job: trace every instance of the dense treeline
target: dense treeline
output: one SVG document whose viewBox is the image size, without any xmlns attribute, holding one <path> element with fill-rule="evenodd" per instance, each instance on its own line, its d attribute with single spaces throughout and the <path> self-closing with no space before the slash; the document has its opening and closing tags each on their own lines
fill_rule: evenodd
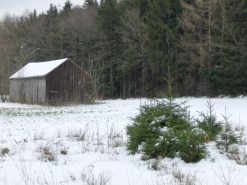
<svg viewBox="0 0 247 185">
<path fill-rule="evenodd" d="M 87 70 L 94 78 L 95 89 L 104 97 L 114 97 L 161 96 L 165 95 L 186 96 L 199 96 L 206 95 L 210 96 L 221 95 L 234 95 L 247 94 L 247 0 L 241 0 L 109 0 L 101 0 L 100 4 L 93 0 L 87 0 L 80 6 L 73 6 L 68 0 L 60 11 L 54 4 L 44 13 L 38 15 L 35 11 L 23 15 L 19 17 L 7 16 L 0 22 L 0 94 L 8 94 L 8 76 L 26 63 L 32 61 L 41 61 L 69 57 Z"/>
</svg>

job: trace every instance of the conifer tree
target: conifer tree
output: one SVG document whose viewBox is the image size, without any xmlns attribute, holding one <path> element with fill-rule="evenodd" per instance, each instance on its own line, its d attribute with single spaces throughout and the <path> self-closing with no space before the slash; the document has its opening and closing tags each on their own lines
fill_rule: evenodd
<svg viewBox="0 0 247 185">
<path fill-rule="evenodd" d="M 247 93 L 247 76 L 245 71 L 247 68 L 246 60 L 247 56 L 247 36 L 246 38 L 247 24 L 246 22 L 247 18 L 247 2 L 243 0 L 238 0 L 236 1 L 230 0 L 225 2 L 225 12 L 224 29 L 222 33 L 221 40 L 216 52 L 215 51 L 214 63 L 215 63 L 209 76 L 215 92 L 215 94 L 227 94 L 238 95 Z"/>
<path fill-rule="evenodd" d="M 100 22 L 101 29 L 104 35 L 104 43 L 105 51 L 104 55 L 105 55 L 104 59 L 107 72 L 106 79 L 107 83 L 108 81 L 106 88 L 106 96 L 113 96 L 117 94 L 119 94 L 118 81 L 118 79 L 119 81 L 117 69 L 118 70 L 117 66 L 118 66 L 121 60 L 121 38 L 119 29 L 121 24 L 120 17 L 120 12 L 119 5 L 117 1 L 118 0 L 102 0 L 98 11 Z"/>
<path fill-rule="evenodd" d="M 72 9 L 72 3 L 69 1 L 71 0 L 67 0 L 64 5 L 61 12 L 63 15 L 68 15 Z"/>
<path fill-rule="evenodd" d="M 97 8 L 98 7 L 98 3 L 97 0 L 85 0 L 83 4 L 83 7 L 86 8 L 93 7 Z"/>
<path fill-rule="evenodd" d="M 152 88 L 158 87 L 159 88 L 166 85 L 167 89 L 167 95 L 171 96 L 172 92 L 172 87 L 174 82 L 176 78 L 176 72 L 175 74 L 176 67 L 177 41 L 179 31 L 178 20 L 178 16 L 180 15 L 181 11 L 179 0 L 153 0 L 149 2 L 149 6 L 145 17 L 146 23 L 147 33 L 148 39 L 149 55 L 150 65 L 152 73 L 151 79 L 152 83 Z"/>
</svg>

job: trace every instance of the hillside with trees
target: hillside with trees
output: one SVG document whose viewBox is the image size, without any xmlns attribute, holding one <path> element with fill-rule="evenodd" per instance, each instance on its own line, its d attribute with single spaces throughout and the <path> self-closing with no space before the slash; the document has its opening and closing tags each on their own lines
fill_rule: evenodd
<svg viewBox="0 0 247 185">
<path fill-rule="evenodd" d="M 51 4 L 49 9 L 41 14 L 37 14 L 35 10 L 17 17 L 13 16 L 5 16 L 0 23 L 0 95 L 8 94 L 9 88 L 8 76 L 30 61 L 43 61 L 68 57 L 84 68 L 93 76 L 95 85 L 101 97 L 106 98 L 153 97 L 168 95 L 181 96 L 247 95 L 247 4 L 246 0 L 120 0 L 101 0 L 100 4 L 92 0 L 87 0 L 80 6 L 74 6 L 68 0 L 61 9 Z"/>
</svg>

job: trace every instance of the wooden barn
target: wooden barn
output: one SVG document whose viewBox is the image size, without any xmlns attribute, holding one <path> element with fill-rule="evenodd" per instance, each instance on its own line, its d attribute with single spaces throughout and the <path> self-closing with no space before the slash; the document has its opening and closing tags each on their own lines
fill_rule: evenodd
<svg viewBox="0 0 247 185">
<path fill-rule="evenodd" d="M 89 103 L 90 99 L 89 93 L 90 89 L 90 82 L 91 78 L 89 74 L 85 71 L 78 65 L 71 60 L 67 58 L 63 59 L 55 60 L 54 61 L 38 62 L 29 63 L 22 68 L 10 77 L 10 101 L 31 104 L 41 104 L 60 105 L 72 103 Z"/>
</svg>

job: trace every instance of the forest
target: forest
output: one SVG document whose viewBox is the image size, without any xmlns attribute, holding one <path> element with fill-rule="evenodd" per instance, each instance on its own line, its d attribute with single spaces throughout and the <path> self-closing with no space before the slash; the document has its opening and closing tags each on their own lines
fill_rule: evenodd
<svg viewBox="0 0 247 185">
<path fill-rule="evenodd" d="M 94 0 L 86 0 L 80 5 L 75 6 L 68 0 L 60 9 L 51 3 L 49 10 L 39 14 L 34 10 L 25 12 L 20 16 L 13 16 L 7 15 L 0 20 L 0 95 L 7 95 L 9 91 L 9 76 L 27 63 L 33 61 L 44 61 L 62 58 L 70 58 L 90 73 L 93 78 L 94 86 L 100 98 L 158 97 L 169 96 L 210 96 L 229 95 L 234 96 L 247 95 L 247 0 L 103 0 L 99 3 Z"/>
</svg>

